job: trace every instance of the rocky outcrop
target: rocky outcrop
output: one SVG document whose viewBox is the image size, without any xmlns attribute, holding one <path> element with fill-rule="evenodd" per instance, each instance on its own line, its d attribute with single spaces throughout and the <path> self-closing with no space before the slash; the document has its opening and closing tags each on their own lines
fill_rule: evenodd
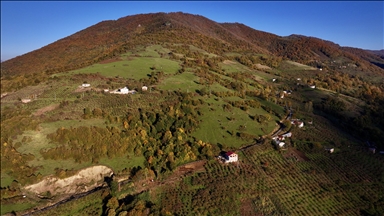
<svg viewBox="0 0 384 216">
<path fill-rule="evenodd" d="M 40 182 L 35 184 L 24 187 L 25 190 L 32 192 L 38 195 L 44 195 L 48 193 L 52 195 L 63 194 L 70 194 L 81 193 L 89 191 L 97 187 L 103 185 L 105 177 L 110 177 L 113 175 L 113 171 L 109 167 L 98 165 L 81 170 L 76 174 L 72 176 L 62 179 L 53 176 L 49 176 L 45 178 Z"/>
</svg>

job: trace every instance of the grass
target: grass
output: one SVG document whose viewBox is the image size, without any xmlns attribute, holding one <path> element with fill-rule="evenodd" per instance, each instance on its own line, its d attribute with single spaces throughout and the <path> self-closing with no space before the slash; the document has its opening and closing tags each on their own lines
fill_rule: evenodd
<svg viewBox="0 0 384 216">
<path fill-rule="evenodd" d="M 35 206 L 37 204 L 35 203 L 25 202 L 25 203 L 7 204 L 1 204 L 1 215 L 5 215 L 3 214 L 8 213 L 14 211 L 14 212 L 23 211 L 31 208 Z"/>
<path fill-rule="evenodd" d="M 224 72 L 231 73 L 237 72 L 252 71 L 249 68 L 241 64 L 236 61 L 232 61 L 228 60 L 224 62 L 226 63 L 219 63 L 219 66 L 222 66 L 220 67 L 226 71 Z"/>
<path fill-rule="evenodd" d="M 232 92 L 235 90 L 229 89 L 217 83 L 215 83 L 213 84 L 207 88 L 213 91 L 220 92 Z"/>
<path fill-rule="evenodd" d="M 226 103 L 221 99 L 217 98 L 216 101 L 213 96 L 205 99 L 206 104 L 210 103 L 210 106 L 204 106 L 200 111 L 205 114 L 198 119 L 202 121 L 198 128 L 192 135 L 205 142 L 209 142 L 215 144 L 219 143 L 226 146 L 235 147 L 239 147 L 242 145 L 252 142 L 252 140 L 242 140 L 235 136 L 237 131 L 238 133 L 240 125 L 246 126 L 245 133 L 255 135 L 256 137 L 264 135 L 262 128 L 267 131 L 272 131 L 275 126 L 276 117 L 269 116 L 273 118 L 264 126 L 253 120 L 249 117 L 258 114 L 267 114 L 267 112 L 261 109 L 249 108 L 247 112 L 233 106 L 233 111 L 227 112 L 223 110 L 223 105 Z M 239 100 L 241 99 L 236 97 L 232 99 Z M 236 133 L 232 135 L 229 133 Z"/>
<path fill-rule="evenodd" d="M 125 78 L 130 78 L 137 79 L 146 78 L 152 72 L 151 67 L 156 67 L 157 70 L 162 71 L 166 74 L 171 74 L 177 72 L 180 67 L 178 62 L 167 59 L 150 57 L 132 57 L 132 60 L 125 60 L 103 64 L 95 64 L 91 66 L 69 72 L 69 75 L 73 74 L 90 73 L 99 73 L 104 76 L 109 77 L 115 77 L 117 76 Z"/>
<path fill-rule="evenodd" d="M 295 62 L 291 61 L 287 61 L 285 62 L 291 65 L 295 66 L 295 70 L 317 70 L 316 68 L 302 64 Z"/>
<path fill-rule="evenodd" d="M 21 141 L 24 136 L 31 138 L 30 142 L 26 142 L 21 145 L 17 150 L 21 153 L 26 154 L 30 153 L 34 155 L 38 158 L 41 158 L 40 149 L 49 148 L 55 145 L 48 143 L 51 142 L 47 139 L 46 135 L 55 132 L 59 128 L 63 127 L 66 128 L 82 126 L 99 126 L 103 128 L 105 120 L 99 119 L 91 119 L 89 120 L 65 120 L 52 122 L 48 123 L 44 123 L 40 124 L 40 129 L 37 131 L 26 131 L 20 136 L 19 136 L 17 141 Z"/>
<path fill-rule="evenodd" d="M 10 185 L 11 185 L 11 184 L 14 179 L 14 178 L 3 172 L 1 172 L 1 179 L 0 184 L 1 182 L 1 187 L 6 187 Z"/>
<path fill-rule="evenodd" d="M 59 128 L 63 127 L 65 128 L 83 126 L 100 126 L 100 127 L 104 126 L 104 120 L 98 119 L 91 119 L 86 121 L 82 120 L 81 121 L 75 120 L 66 120 L 40 124 L 40 131 L 25 131 L 22 135 L 17 138 L 19 142 L 24 136 L 29 138 L 31 140 L 27 142 L 22 142 L 22 145 L 16 150 L 23 154 L 33 154 L 36 158 L 28 163 L 33 166 L 43 166 L 38 170 L 43 176 L 53 174 L 55 169 L 55 168 L 68 169 L 68 170 L 72 169 L 76 170 L 91 166 L 92 165 L 90 162 L 84 163 L 79 164 L 74 162 L 74 160 L 44 160 L 40 152 L 41 149 L 45 149 L 55 147 L 46 136 L 51 133 L 55 132 Z"/>
<path fill-rule="evenodd" d="M 211 53 L 209 53 L 204 50 L 194 46 L 193 45 L 189 45 L 189 49 L 192 51 L 196 51 L 208 56 L 208 57 L 212 58 L 210 57 L 215 57 L 218 55 Z"/>
<path fill-rule="evenodd" d="M 125 156 L 121 157 L 117 157 L 109 159 L 110 158 L 101 158 L 99 162 L 99 164 L 101 164 L 110 167 L 115 172 L 123 170 L 125 168 L 138 167 L 136 166 L 144 167 L 144 163 L 145 159 L 144 156 L 136 157 L 137 156 L 132 156 L 130 155 L 129 157 Z"/>
<path fill-rule="evenodd" d="M 158 85 L 159 89 L 168 90 L 175 90 L 179 89 L 182 91 L 188 91 L 190 92 L 198 90 L 202 88 L 203 87 L 195 82 L 198 82 L 199 78 L 192 73 L 190 72 L 185 72 L 183 73 L 168 77 L 161 81 L 162 82 Z"/>
<path fill-rule="evenodd" d="M 105 127 L 105 120 L 101 119 L 91 119 L 87 120 L 66 120 L 47 123 L 42 123 L 40 131 L 26 131 L 18 138 L 19 142 L 24 136 L 30 138 L 30 142 L 24 142 L 17 150 L 23 154 L 33 154 L 36 158 L 28 163 L 33 166 L 41 166 L 40 173 L 44 176 L 49 175 L 54 173 L 55 168 L 67 169 L 70 170 L 72 169 L 77 170 L 92 166 L 91 162 L 77 163 L 73 160 L 44 160 L 40 152 L 41 149 L 45 149 L 55 147 L 45 136 L 54 132 L 59 128 L 63 127 L 66 128 L 82 126 L 90 127 L 92 126 Z M 119 157 L 111 159 L 105 158 L 101 158 L 99 163 L 110 167 L 115 171 L 130 167 L 139 166 L 143 167 L 144 157 L 136 157 L 132 156 L 130 157 Z M 4 185 L 9 185 L 13 179 L 5 174 L 2 178 L 4 177 Z"/>
</svg>

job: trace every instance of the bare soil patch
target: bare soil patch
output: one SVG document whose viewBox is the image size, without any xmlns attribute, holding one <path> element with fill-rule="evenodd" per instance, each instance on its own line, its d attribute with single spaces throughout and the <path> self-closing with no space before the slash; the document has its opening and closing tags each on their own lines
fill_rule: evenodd
<svg viewBox="0 0 384 216">
<path fill-rule="evenodd" d="M 115 62 L 117 62 L 123 60 L 119 57 L 116 58 L 108 59 L 100 62 L 100 64 L 105 64 Z"/>
<path fill-rule="evenodd" d="M 234 64 L 236 63 L 230 60 L 224 60 L 223 63 L 224 64 L 228 65 L 230 64 Z"/>
<path fill-rule="evenodd" d="M 287 158 L 292 158 L 292 157 L 296 159 L 298 161 L 307 161 L 311 160 L 307 157 L 306 157 L 304 153 L 294 148 L 289 148 L 284 156 Z"/>
<path fill-rule="evenodd" d="M 254 207 L 254 206 L 251 199 L 246 199 L 241 201 L 240 215 L 245 216 L 255 216 L 258 214 L 255 214 Z"/>
<path fill-rule="evenodd" d="M 259 64 L 259 63 L 255 65 L 258 69 L 262 69 L 263 71 L 263 69 L 270 70 L 271 68 L 265 65 Z"/>
<path fill-rule="evenodd" d="M 59 104 L 53 104 L 48 106 L 47 106 L 37 110 L 33 115 L 36 116 L 40 116 L 45 113 L 50 111 L 54 110 L 59 107 Z"/>
<path fill-rule="evenodd" d="M 136 193 L 140 193 L 147 190 L 152 190 L 165 185 L 174 184 L 179 181 L 183 179 L 183 178 L 196 172 L 204 172 L 205 170 L 204 166 L 206 162 L 205 160 L 199 160 L 201 161 L 192 162 L 178 167 L 171 176 L 167 177 L 165 180 L 161 181 L 152 181 L 147 179 L 137 183 Z"/>
<path fill-rule="evenodd" d="M 62 179 L 52 176 L 48 176 L 38 183 L 31 185 L 25 187 L 24 189 L 34 193 L 40 195 L 44 194 L 48 192 L 52 195 L 63 194 L 73 194 L 77 193 L 86 192 L 100 186 L 100 182 L 104 182 L 104 176 L 110 176 L 114 173 L 109 167 L 99 165 L 91 167 L 81 170 L 76 174 L 72 176 Z"/>
</svg>

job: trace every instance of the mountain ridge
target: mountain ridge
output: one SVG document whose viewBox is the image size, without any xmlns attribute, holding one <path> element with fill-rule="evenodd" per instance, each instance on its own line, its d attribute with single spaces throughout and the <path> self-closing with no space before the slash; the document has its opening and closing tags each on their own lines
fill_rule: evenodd
<svg viewBox="0 0 384 216">
<path fill-rule="evenodd" d="M 42 72 L 51 73 L 60 72 L 83 67 L 112 57 L 127 50 L 131 47 L 146 43 L 168 42 L 175 43 L 187 42 L 207 49 L 212 48 L 211 52 L 218 54 L 222 52 L 238 51 L 274 55 L 302 63 L 308 64 L 314 61 L 324 61 L 344 56 L 352 62 L 358 62 L 364 70 L 382 71 L 384 60 L 379 58 L 376 53 L 357 48 L 352 49 L 340 46 L 332 42 L 313 37 L 309 37 L 295 34 L 284 37 L 254 29 L 241 23 L 219 23 L 202 16 L 179 12 L 165 13 L 155 13 L 131 15 L 114 20 L 105 20 L 45 46 L 41 48 L 6 61 L 1 63 L 2 75 L 13 75 L 27 73 L 37 73 Z"/>
</svg>

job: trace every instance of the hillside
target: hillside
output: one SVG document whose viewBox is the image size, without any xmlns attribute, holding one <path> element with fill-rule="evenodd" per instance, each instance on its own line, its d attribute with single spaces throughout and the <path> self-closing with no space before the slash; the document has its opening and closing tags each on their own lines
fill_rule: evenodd
<svg viewBox="0 0 384 216">
<path fill-rule="evenodd" d="M 345 62 L 358 63 L 363 72 L 382 73 L 382 70 L 371 64 L 372 62 L 380 66 L 384 60 L 376 58 L 369 52 L 359 49 L 351 50 L 317 38 L 293 35 L 288 37 L 282 37 L 269 33 L 259 31 L 238 23 L 218 23 L 198 15 L 179 13 L 142 14 L 129 16 L 112 21 L 104 21 L 32 52 L 1 63 L 2 71 L 1 76 L 30 73 L 29 74 L 44 72 L 54 73 L 83 67 L 120 54 L 137 45 L 145 45 L 155 38 L 157 42 L 188 43 L 206 49 L 215 54 L 219 54 L 223 52 L 240 51 L 245 52 L 250 51 L 263 54 L 272 54 L 306 64 L 313 64 L 317 66 L 329 65 L 328 62 L 343 57 Z"/>
<path fill-rule="evenodd" d="M 384 215 L 384 158 L 381 152 L 384 151 L 384 94 L 382 60 L 375 54 L 359 49 L 340 46 L 329 41 L 298 35 L 282 37 L 270 33 L 258 31 L 239 23 L 218 23 L 201 16 L 181 13 L 158 13 L 128 16 L 112 21 L 103 21 L 42 48 L 2 63 L 1 90 L 1 214 L 74 215 Z M 100 171 L 85 172 L 103 166 L 104 174 Z M 225 163 L 231 155 L 239 161 Z"/>
</svg>

